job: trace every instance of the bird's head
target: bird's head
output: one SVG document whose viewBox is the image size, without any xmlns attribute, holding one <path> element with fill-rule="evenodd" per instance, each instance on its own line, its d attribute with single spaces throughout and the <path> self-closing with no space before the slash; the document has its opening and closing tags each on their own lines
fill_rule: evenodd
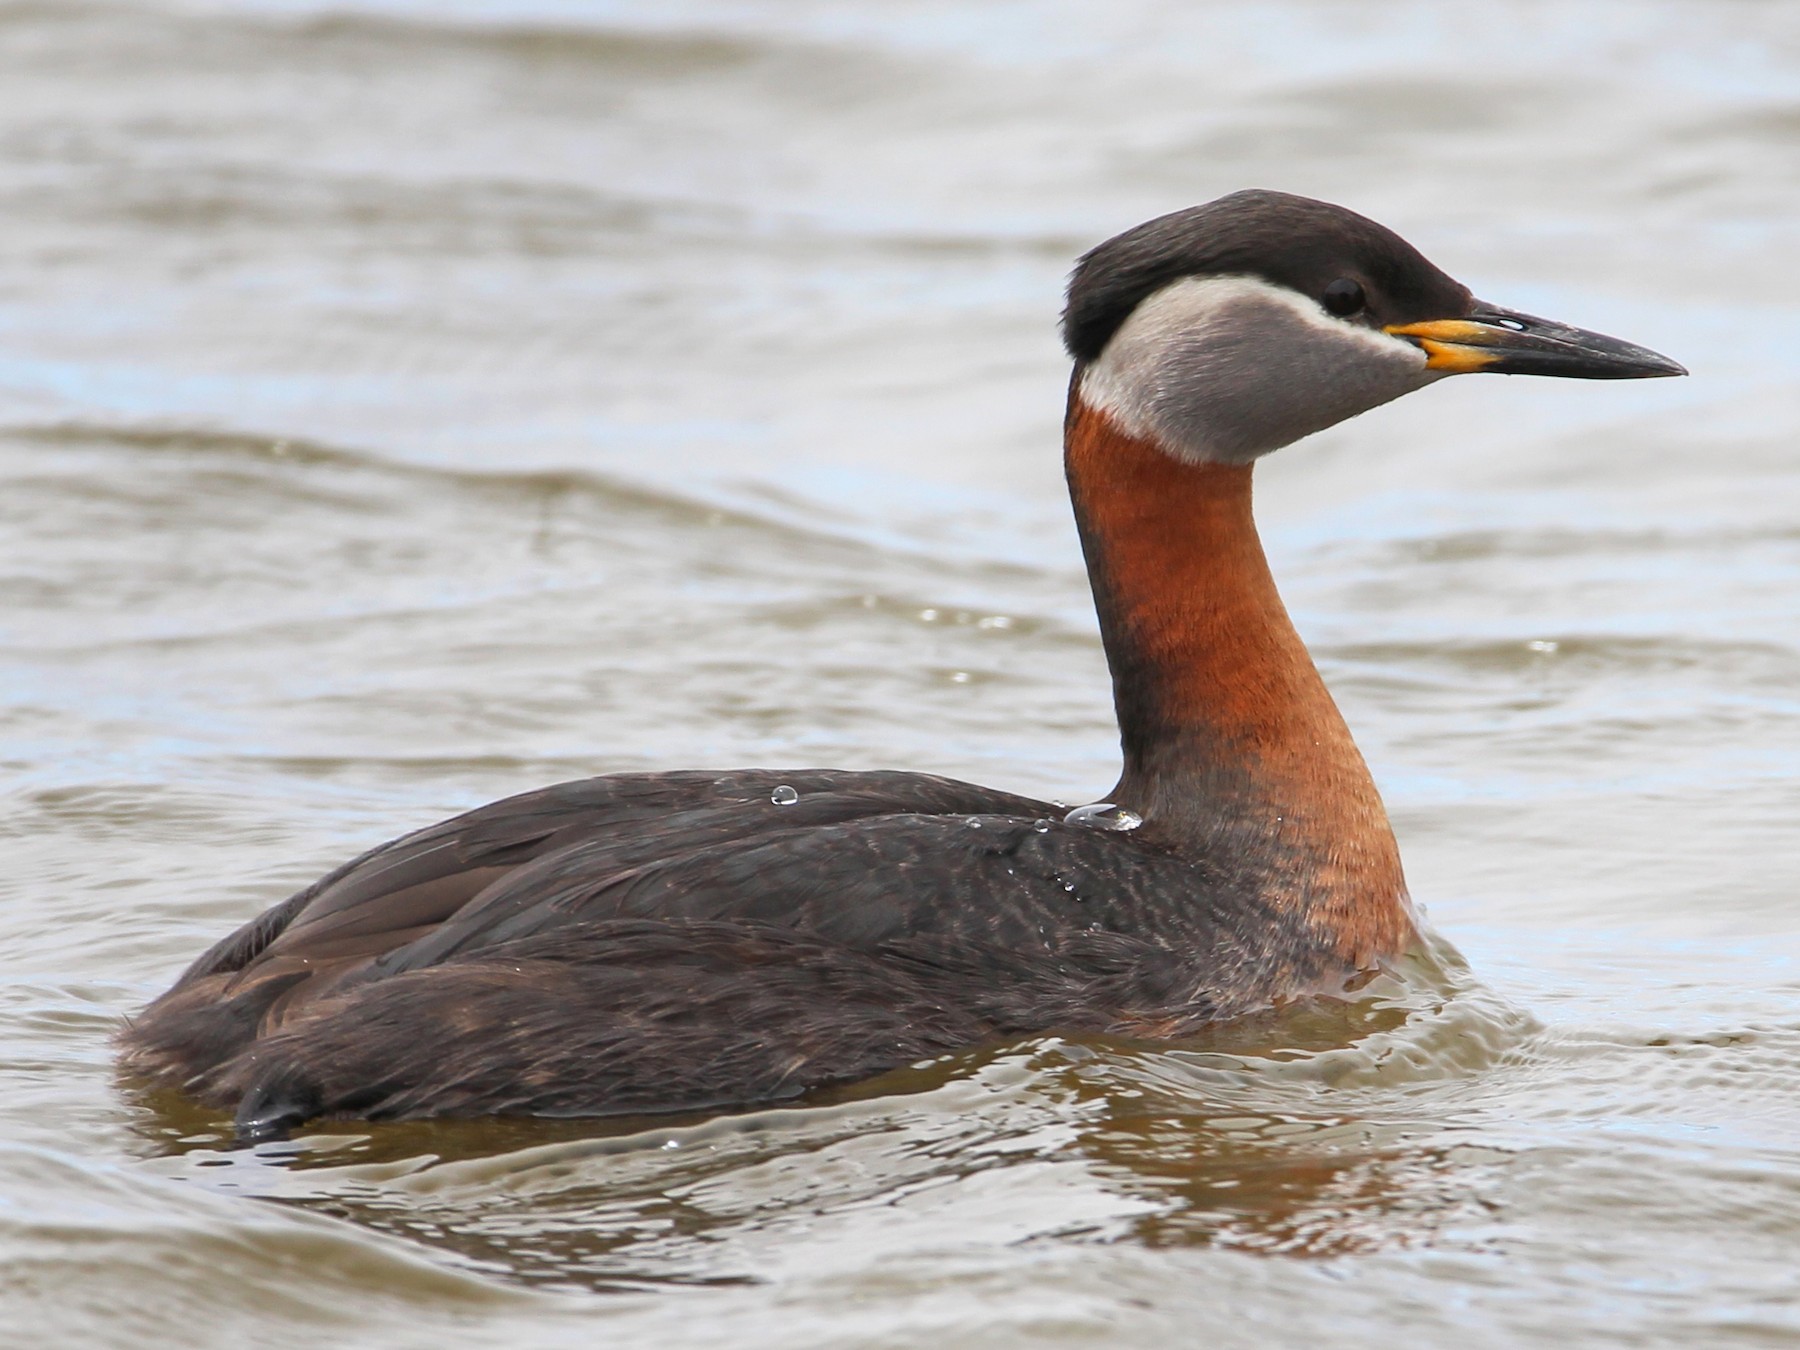
<svg viewBox="0 0 1800 1350">
<path fill-rule="evenodd" d="M 1686 374 L 1682 366 L 1640 346 L 1481 302 L 1394 232 L 1345 208 L 1284 193 L 1247 190 L 1146 222 L 1101 244 L 1081 258 L 1071 280 L 1063 325 L 1064 340 L 1076 363 L 1075 389 L 1083 403 L 1181 459 L 1239 465 L 1449 375 L 1476 372 L 1612 379 Z"/>
</svg>

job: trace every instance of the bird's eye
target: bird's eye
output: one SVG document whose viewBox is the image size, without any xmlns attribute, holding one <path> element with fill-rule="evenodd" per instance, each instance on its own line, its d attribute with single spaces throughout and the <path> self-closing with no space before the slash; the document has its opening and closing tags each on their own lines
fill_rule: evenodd
<svg viewBox="0 0 1800 1350">
<path fill-rule="evenodd" d="M 1329 284 L 1323 292 L 1322 301 L 1324 308 L 1334 316 L 1345 317 L 1355 314 L 1366 306 L 1366 295 L 1360 283 L 1350 278 L 1340 278 Z"/>
</svg>

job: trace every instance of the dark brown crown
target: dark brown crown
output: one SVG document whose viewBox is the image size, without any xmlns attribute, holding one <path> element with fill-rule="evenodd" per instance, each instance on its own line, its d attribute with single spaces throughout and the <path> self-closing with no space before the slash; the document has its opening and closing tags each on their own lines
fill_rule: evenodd
<svg viewBox="0 0 1800 1350">
<path fill-rule="evenodd" d="M 1245 190 L 1146 222 L 1109 239 L 1082 256 L 1072 276 L 1063 321 L 1064 345 L 1079 363 L 1096 360 L 1119 327 L 1145 298 L 1171 283 L 1189 276 L 1250 275 L 1324 302 L 1326 288 L 1343 278 L 1361 285 L 1367 305 L 1358 318 L 1375 326 L 1461 316 L 1471 311 L 1471 294 L 1394 232 L 1354 212 L 1329 203 L 1269 190 Z"/>
</svg>

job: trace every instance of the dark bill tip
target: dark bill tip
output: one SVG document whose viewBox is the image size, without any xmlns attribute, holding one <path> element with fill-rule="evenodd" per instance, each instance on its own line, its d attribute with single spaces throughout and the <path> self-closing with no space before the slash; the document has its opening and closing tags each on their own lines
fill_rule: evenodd
<svg viewBox="0 0 1800 1350">
<path fill-rule="evenodd" d="M 1477 301 L 1472 312 L 1465 317 L 1391 326 L 1385 331 L 1413 342 L 1428 354 L 1427 367 L 1447 373 L 1485 372 L 1590 379 L 1634 379 L 1687 375 L 1686 367 L 1654 351 L 1608 336 Z"/>
</svg>

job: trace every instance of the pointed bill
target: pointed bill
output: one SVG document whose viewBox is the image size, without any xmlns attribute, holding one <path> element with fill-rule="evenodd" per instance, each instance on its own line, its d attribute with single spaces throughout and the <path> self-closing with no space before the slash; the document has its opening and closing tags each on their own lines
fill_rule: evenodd
<svg viewBox="0 0 1800 1350">
<path fill-rule="evenodd" d="M 1521 374 L 1590 379 L 1653 378 L 1688 374 L 1683 366 L 1654 351 L 1612 337 L 1477 301 L 1471 313 L 1463 317 L 1388 326 L 1386 332 L 1414 343 L 1426 352 L 1428 368 L 1449 373 L 1485 373 Z"/>
</svg>

